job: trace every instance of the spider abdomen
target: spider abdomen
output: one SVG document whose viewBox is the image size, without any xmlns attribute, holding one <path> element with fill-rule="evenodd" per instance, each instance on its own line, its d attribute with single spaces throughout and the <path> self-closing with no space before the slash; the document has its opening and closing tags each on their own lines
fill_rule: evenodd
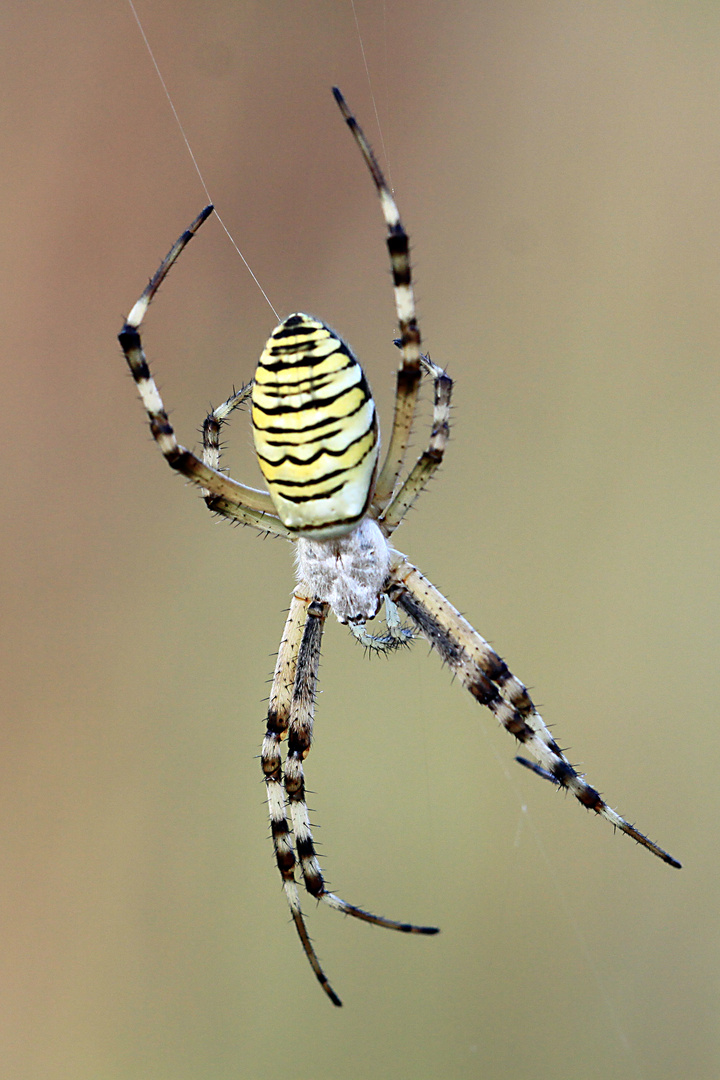
<svg viewBox="0 0 720 1080">
<path fill-rule="evenodd" d="M 370 501 L 379 448 L 377 417 L 372 394 L 359 363 L 345 343 L 324 323 L 298 312 L 288 317 L 273 331 L 260 358 L 252 391 L 252 416 L 254 443 L 261 470 L 280 519 L 288 527 L 313 536 L 339 536 L 351 531 L 364 514 Z"/>
</svg>

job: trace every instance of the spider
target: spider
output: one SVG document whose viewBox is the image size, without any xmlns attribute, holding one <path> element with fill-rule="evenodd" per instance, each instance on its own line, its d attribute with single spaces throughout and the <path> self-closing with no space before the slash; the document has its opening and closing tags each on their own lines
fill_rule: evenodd
<svg viewBox="0 0 720 1080">
<path fill-rule="evenodd" d="M 323 629 L 330 610 L 368 650 L 388 651 L 409 643 L 415 631 L 424 636 L 473 697 L 487 707 L 533 758 L 516 760 L 560 787 L 671 866 L 681 864 L 612 809 L 571 765 L 535 708 L 528 691 L 486 641 L 405 556 L 390 545 L 390 538 L 442 461 L 448 437 L 452 380 L 421 349 L 412 287 L 408 240 L 394 199 L 367 140 L 339 90 L 333 94 L 375 183 L 386 226 L 401 351 L 391 436 L 383 465 L 379 467 L 379 435 L 375 404 L 363 371 L 349 347 L 324 323 L 302 312 L 290 315 L 270 334 L 253 379 L 205 418 L 202 459 L 179 444 L 146 361 L 139 330 L 150 303 L 174 262 L 214 209 L 209 204 L 173 246 L 130 313 L 118 338 L 149 418 L 152 434 L 169 465 L 201 488 L 207 506 L 213 513 L 290 540 L 296 549 L 297 579 L 275 665 L 261 756 L 275 856 L 294 924 L 313 972 L 333 1004 L 342 1005 L 320 963 L 308 933 L 298 894 L 297 866 L 307 893 L 330 907 L 371 924 L 413 934 L 436 934 L 437 928 L 389 920 L 352 905 L 327 889 L 317 858 L 305 799 L 304 761 L 311 749 L 316 686 Z M 250 399 L 255 451 L 269 491 L 247 487 L 220 471 L 220 432 L 230 413 Z M 432 430 L 428 446 L 405 474 L 404 466 L 422 378 L 432 379 L 434 394 Z M 385 632 L 373 635 L 366 629 L 384 604 Z M 410 620 L 412 631 L 402 625 L 400 611 Z M 280 750 L 288 741 L 284 763 Z"/>
</svg>

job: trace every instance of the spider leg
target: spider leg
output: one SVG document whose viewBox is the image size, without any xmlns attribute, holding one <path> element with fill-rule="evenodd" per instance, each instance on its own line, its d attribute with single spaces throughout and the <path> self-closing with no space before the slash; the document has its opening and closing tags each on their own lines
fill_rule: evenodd
<svg viewBox="0 0 720 1080">
<path fill-rule="evenodd" d="M 294 539 L 294 534 L 274 515 L 248 509 L 237 499 L 214 495 L 205 495 L 205 502 L 208 509 L 213 513 L 236 521 L 244 525 L 250 525 L 261 533 L 290 539 Z"/>
<path fill-rule="evenodd" d="M 226 476 L 199 459 L 190 451 L 178 443 L 157 387 L 148 367 L 139 332 L 142 321 L 151 302 L 170 269 L 186 246 L 214 209 L 208 205 L 176 242 L 132 309 L 118 337 L 148 416 L 152 434 L 169 465 L 218 500 L 218 507 L 212 507 L 223 513 L 232 508 L 233 516 L 264 531 L 288 535 L 275 515 L 269 493 L 245 486 Z"/>
<path fill-rule="evenodd" d="M 202 426 L 203 444 L 203 463 L 214 471 L 219 472 L 221 451 L 220 432 L 232 411 L 244 404 L 251 394 L 253 383 L 251 382 L 237 390 L 224 402 L 206 416 Z M 241 503 L 213 494 L 203 487 L 202 492 L 207 508 L 213 513 L 230 518 L 272 534 L 292 539 L 294 534 L 273 514 L 269 521 L 266 515 L 249 509 Z"/>
<path fill-rule="evenodd" d="M 303 763 L 311 748 L 314 716 L 315 694 L 322 636 L 329 608 L 327 603 L 315 600 L 307 608 L 307 617 L 298 651 L 288 729 L 288 748 L 284 773 L 284 782 L 294 834 L 297 854 L 306 888 L 311 895 L 337 910 L 369 923 L 407 933 L 434 934 L 438 932 L 437 928 L 399 922 L 375 915 L 349 903 L 327 890 L 319 864 L 311 830 L 305 795 Z"/>
<path fill-rule="evenodd" d="M 397 490 L 379 517 L 378 521 L 386 536 L 390 536 L 404 518 L 408 511 L 441 464 L 449 436 L 450 407 L 453 383 L 451 378 L 427 356 L 422 355 L 421 359 L 423 370 L 434 379 L 434 396 L 432 429 L 428 447 L 420 456 L 402 484 Z"/>
<path fill-rule="evenodd" d="M 559 785 L 559 781 L 548 771 L 544 769 L 536 763 L 529 760 L 519 755 L 516 754 L 515 761 L 542 778 L 547 780 L 555 785 Z"/>
<path fill-rule="evenodd" d="M 360 150 L 377 189 L 388 232 L 387 241 L 393 279 L 402 355 L 402 360 L 397 375 L 396 397 L 392 431 L 386 458 L 376 481 L 374 499 L 375 505 L 382 508 L 389 502 L 401 472 L 409 441 L 417 403 L 421 374 L 420 337 L 416 316 L 409 255 L 409 241 L 401 221 L 398 209 L 389 187 L 366 138 L 339 89 L 335 87 L 333 93 L 343 116 Z"/>
<path fill-rule="evenodd" d="M 227 400 L 208 414 L 205 419 L 202 430 L 203 438 L 203 462 L 218 472 L 220 466 L 221 447 L 220 434 L 223 426 L 227 421 L 231 413 L 246 402 L 252 393 L 253 381 L 233 393 Z"/>
<path fill-rule="evenodd" d="M 367 631 L 365 622 L 355 623 L 350 623 L 350 629 L 355 639 L 365 648 L 376 652 L 385 653 L 399 647 L 409 645 L 413 639 L 412 631 L 408 628 L 402 626 L 397 606 L 386 594 L 383 599 L 387 632 L 383 634 L 372 634 Z"/>
<path fill-rule="evenodd" d="M 509 670 L 506 664 L 453 606 L 404 556 L 396 552 L 391 570 L 389 592 L 398 605 L 411 619 L 477 701 L 487 706 L 502 724 L 537 760 L 539 774 L 567 789 L 587 808 L 604 817 L 614 825 L 671 866 L 680 868 L 681 864 L 608 806 L 597 790 L 590 786 L 569 763 L 537 711 L 526 688 Z"/>
<path fill-rule="evenodd" d="M 265 778 L 274 851 L 292 917 L 306 955 L 320 984 L 333 1003 L 339 1007 L 342 1003 L 332 988 L 320 964 L 310 939 L 300 905 L 295 874 L 296 859 L 289 827 L 284 793 L 281 751 L 281 743 L 287 734 L 299 651 L 311 599 L 295 594 L 292 599 L 276 662 L 268 710 L 267 727 L 261 754 L 262 767 Z"/>
</svg>

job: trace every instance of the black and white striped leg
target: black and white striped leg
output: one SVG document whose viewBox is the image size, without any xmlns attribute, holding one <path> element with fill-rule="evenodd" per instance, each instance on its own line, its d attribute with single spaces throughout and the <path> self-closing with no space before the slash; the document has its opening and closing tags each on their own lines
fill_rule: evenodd
<svg viewBox="0 0 720 1080">
<path fill-rule="evenodd" d="M 432 361 L 429 356 L 421 356 L 423 370 L 434 380 L 434 397 L 431 435 L 427 449 L 423 451 L 408 475 L 378 519 L 385 535 L 390 536 L 401 522 L 419 495 L 426 486 L 442 462 L 449 437 L 450 423 L 450 412 L 453 382 L 446 372 Z"/>
<path fill-rule="evenodd" d="M 538 713 L 525 686 L 511 673 L 505 663 L 482 637 L 427 579 L 399 553 L 395 553 L 395 561 L 391 572 L 390 595 L 435 648 L 476 700 L 489 708 L 501 723 L 536 759 L 540 775 L 552 780 L 572 793 L 582 805 L 605 818 L 669 865 L 679 868 L 681 864 L 612 809 L 601 796 L 570 764 Z"/>
<path fill-rule="evenodd" d="M 307 957 L 321 985 L 333 1003 L 339 1007 L 342 1003 L 332 988 L 320 964 L 309 936 L 300 904 L 295 874 L 296 858 L 288 819 L 284 790 L 281 745 L 288 731 L 299 653 L 311 600 L 295 592 L 292 599 L 277 658 L 268 708 L 267 727 L 261 754 L 262 767 L 265 779 L 272 837 L 276 860 L 293 921 Z"/>
<path fill-rule="evenodd" d="M 391 497 L 401 473 L 417 405 L 421 375 L 420 334 L 416 317 L 409 253 L 409 240 L 402 224 L 396 203 L 367 139 L 338 88 L 332 88 L 335 99 L 368 167 L 379 195 L 383 214 L 388 229 L 387 242 L 393 279 L 396 308 L 400 333 L 401 365 L 398 371 L 393 425 L 386 458 L 378 476 L 375 488 L 374 503 L 382 509 Z"/>
<path fill-rule="evenodd" d="M 432 934 L 437 932 L 437 928 L 417 926 L 380 917 L 348 903 L 327 890 L 319 865 L 310 827 L 305 794 L 303 763 L 312 745 L 315 693 L 322 635 L 330 605 L 315 600 L 310 605 L 298 657 L 288 733 L 288 749 L 285 767 L 285 783 L 298 857 L 307 889 L 316 898 L 345 913 L 374 924 L 406 932 Z"/>
<path fill-rule="evenodd" d="M 204 463 L 219 472 L 222 446 L 220 439 L 222 428 L 233 411 L 244 404 L 249 399 L 252 392 L 253 383 L 251 382 L 236 391 L 224 402 L 208 414 L 204 420 L 202 430 Z"/>
<path fill-rule="evenodd" d="M 230 515 L 263 531 L 284 535 L 289 534 L 277 518 L 269 493 L 245 486 L 219 472 L 178 443 L 156 384 L 151 374 L 141 342 L 140 327 L 151 302 L 167 274 L 186 246 L 212 212 L 213 207 L 208 205 L 175 243 L 132 309 L 119 335 L 119 340 L 149 419 L 151 432 L 161 452 L 171 467 L 218 500 L 218 512 L 232 511 Z"/>
<path fill-rule="evenodd" d="M 315 600 L 309 605 L 298 653 L 288 727 L 288 748 L 284 771 L 284 784 L 297 853 L 306 889 L 318 900 L 343 913 L 372 924 L 408 933 L 433 934 L 438 932 L 437 928 L 399 922 L 375 915 L 347 902 L 326 888 L 314 844 L 306 801 L 303 762 L 311 749 L 313 729 L 315 696 L 322 635 L 329 608 L 327 604 Z M 308 944 L 303 935 L 304 923 L 296 918 L 296 924 L 310 962 L 327 993 L 335 1000 L 308 949 Z M 280 809 L 278 805 L 276 815 L 279 823 Z"/>
<path fill-rule="evenodd" d="M 250 397 L 252 390 L 252 382 L 233 393 L 227 400 L 207 415 L 202 425 L 203 453 L 203 464 L 219 473 L 222 444 L 220 439 L 222 428 L 233 411 L 244 404 Z M 293 534 L 274 514 L 260 513 L 250 510 L 239 502 L 215 494 L 203 488 L 202 493 L 207 507 L 211 512 L 252 526 L 265 532 L 291 539 Z"/>
</svg>

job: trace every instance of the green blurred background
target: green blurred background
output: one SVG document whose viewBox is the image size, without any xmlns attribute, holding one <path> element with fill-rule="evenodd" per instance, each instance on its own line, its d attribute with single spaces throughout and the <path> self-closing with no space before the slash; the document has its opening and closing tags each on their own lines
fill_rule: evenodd
<svg viewBox="0 0 720 1080">
<path fill-rule="evenodd" d="M 378 135 L 351 4 L 328 0 L 303 3 L 137 0 L 140 15 L 217 206 L 281 315 L 300 308 L 323 317 L 350 341 L 368 370 L 387 430 L 396 360 L 392 298 L 377 197 L 329 93 L 339 82 L 388 168 L 412 240 L 425 344 L 456 378 L 455 426 L 444 469 L 396 540 L 495 644 L 534 693 L 559 740 L 613 804 L 685 863 L 674 872 L 512 762 L 514 743 L 456 684 L 422 643 L 389 662 L 369 662 L 338 625 L 329 626 L 309 783 L 328 879 L 344 897 L 391 916 L 441 925 L 438 939 L 406 939 L 306 906 L 318 951 L 346 1007 L 334 1011 L 315 984 L 290 924 L 272 859 L 258 759 L 265 696 L 293 576 L 288 546 L 216 523 L 155 452 L 114 335 L 166 249 L 204 203 L 203 192 L 125 0 L 78 0 L 46 5 L 10 2 L 0 11 L 3 99 L 1 320 L 4 324 L 2 578 L 4 702 L 0 756 L 0 1076 L 9 1080 L 264 1080 L 588 1078 L 715 1080 L 720 1073 L 718 879 L 719 664 L 720 6 L 710 3 L 355 1 L 385 143 Z M 152 307 L 144 341 L 181 438 L 193 444 L 206 408 L 248 378 L 275 319 L 220 228 L 209 221 Z M 229 430 L 233 474 L 256 483 L 246 415 Z"/>
</svg>

